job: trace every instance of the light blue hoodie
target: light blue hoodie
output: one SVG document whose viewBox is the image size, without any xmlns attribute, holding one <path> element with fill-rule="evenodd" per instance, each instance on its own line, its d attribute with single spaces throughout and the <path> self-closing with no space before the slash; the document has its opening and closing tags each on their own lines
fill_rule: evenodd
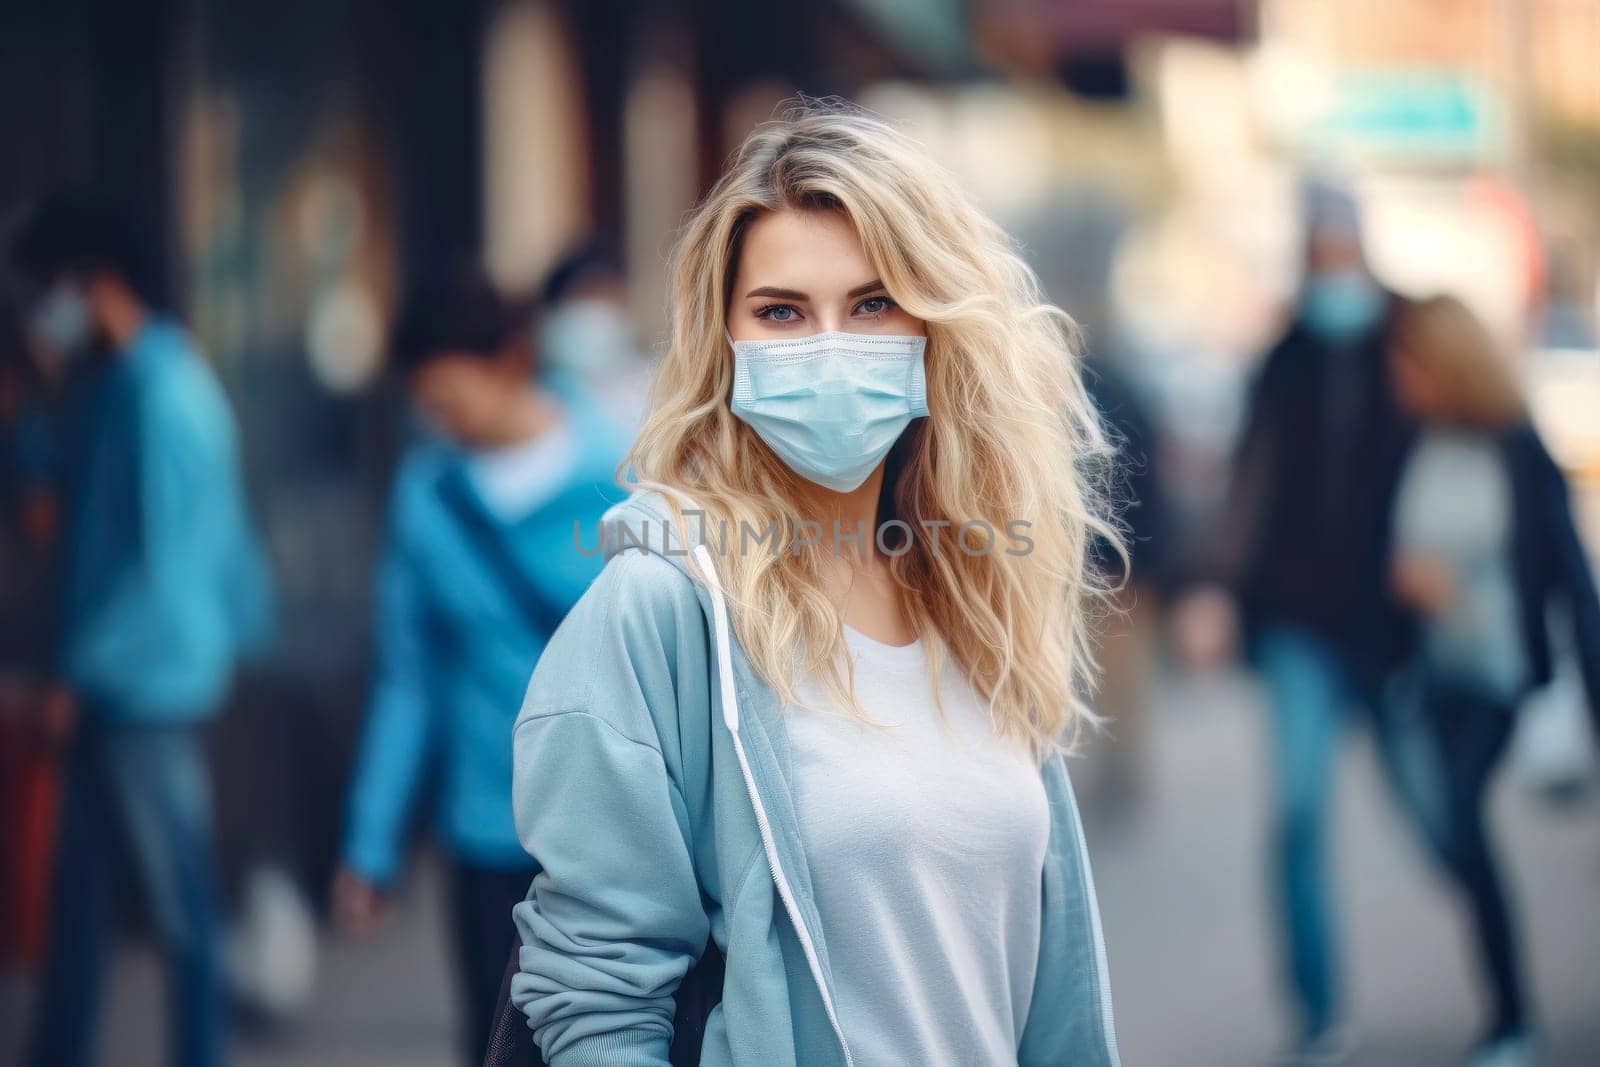
<svg viewBox="0 0 1600 1067">
<path fill-rule="evenodd" d="M 514 804 L 521 841 L 543 868 L 514 916 L 524 945 L 510 991 L 550 1066 L 662 1067 L 669 1062 L 675 989 L 712 937 L 727 959 L 722 999 L 706 1023 L 702 1064 L 855 1064 L 834 1007 L 827 934 L 819 919 L 797 826 L 780 699 L 754 672 L 732 632 L 711 545 L 664 538 L 672 512 L 661 494 L 642 491 L 606 513 L 608 563 L 551 640 L 533 675 L 514 733 Z M 1081 827 L 1064 762 L 1057 754 L 1041 770 L 1053 818 L 1042 881 L 1041 945 L 1032 1005 L 1017 1054 L 1020 1065 L 1114 1065 L 1118 1063 L 1103 939 Z"/>
</svg>

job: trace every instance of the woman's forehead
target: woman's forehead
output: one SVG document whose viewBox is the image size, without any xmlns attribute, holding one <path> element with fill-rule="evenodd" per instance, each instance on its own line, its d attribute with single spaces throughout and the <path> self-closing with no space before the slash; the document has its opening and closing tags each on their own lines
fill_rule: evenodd
<svg viewBox="0 0 1600 1067">
<path fill-rule="evenodd" d="M 845 293 L 871 279 L 875 274 L 852 223 L 842 211 L 785 209 L 764 214 L 751 222 L 743 243 L 735 296 L 741 296 L 752 287 L 773 286 L 805 291 L 815 299 Z"/>
</svg>

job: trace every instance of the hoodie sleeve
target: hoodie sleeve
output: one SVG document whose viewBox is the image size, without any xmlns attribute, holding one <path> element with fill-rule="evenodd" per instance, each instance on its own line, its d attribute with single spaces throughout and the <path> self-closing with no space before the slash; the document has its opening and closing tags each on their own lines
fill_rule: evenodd
<svg viewBox="0 0 1600 1067">
<path fill-rule="evenodd" d="M 520 840 L 541 867 L 524 902 L 513 910 L 523 947 L 511 988 L 512 1001 L 524 1014 L 550 1067 L 586 1064 L 658 1066 L 667 1064 L 677 985 L 708 943 L 709 927 L 692 860 L 690 825 L 683 784 L 669 767 L 684 692 L 705 692 L 678 679 L 708 676 L 704 618 L 688 577 L 657 557 L 625 553 L 613 558 L 554 635 L 534 672 L 515 732 L 513 798 Z"/>
<path fill-rule="evenodd" d="M 376 660 L 371 695 L 349 790 L 343 861 L 366 880 L 388 887 L 400 876 L 407 826 L 439 741 L 437 716 L 430 698 L 430 682 L 437 674 L 430 623 L 432 616 L 411 545 L 410 526 L 415 521 L 408 506 L 409 488 L 404 481 L 397 487 L 376 580 L 375 630 Z"/>
</svg>

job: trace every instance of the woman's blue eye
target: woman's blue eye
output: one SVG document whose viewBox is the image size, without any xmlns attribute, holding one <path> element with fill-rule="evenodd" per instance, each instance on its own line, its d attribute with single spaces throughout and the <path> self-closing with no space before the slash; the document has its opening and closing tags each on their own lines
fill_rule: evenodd
<svg viewBox="0 0 1600 1067">
<path fill-rule="evenodd" d="M 858 311 L 868 315 L 879 315 L 884 313 L 893 306 L 893 301 L 885 296 L 874 296 L 863 300 L 858 306 Z"/>
<path fill-rule="evenodd" d="M 757 311 L 757 317 L 768 321 L 783 322 L 792 321 L 797 314 L 796 309 L 788 305 L 772 305 Z"/>
</svg>

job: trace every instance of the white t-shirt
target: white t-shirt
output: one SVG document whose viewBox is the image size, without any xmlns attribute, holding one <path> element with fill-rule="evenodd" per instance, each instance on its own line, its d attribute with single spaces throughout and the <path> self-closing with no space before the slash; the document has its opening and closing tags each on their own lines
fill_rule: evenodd
<svg viewBox="0 0 1600 1067">
<path fill-rule="evenodd" d="M 501 522 L 509 525 L 522 519 L 553 497 L 565 483 L 578 460 L 578 440 L 568 416 L 564 413 L 552 426 L 529 440 L 508 446 L 474 452 L 468 462 L 469 475 L 484 502 Z"/>
<path fill-rule="evenodd" d="M 855 662 L 857 694 L 878 728 L 834 707 L 816 678 L 801 678 L 798 689 L 805 707 L 786 708 L 784 720 L 791 751 L 797 817 L 836 988 L 841 1027 L 857 1064 L 995 1064 L 1012 1062 L 1027 1018 L 1039 950 L 1042 869 L 1049 837 L 1049 810 L 1040 772 L 1023 743 L 997 736 L 987 710 L 947 654 L 940 688 L 948 729 L 935 706 L 923 643 L 888 646 L 846 627 L 846 640 Z"/>
</svg>

